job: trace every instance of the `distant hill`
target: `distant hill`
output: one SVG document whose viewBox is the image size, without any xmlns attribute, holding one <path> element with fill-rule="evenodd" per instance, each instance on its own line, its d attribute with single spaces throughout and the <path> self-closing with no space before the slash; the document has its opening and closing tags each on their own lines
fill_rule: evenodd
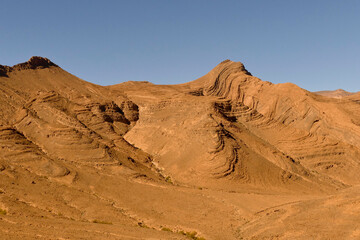
<svg viewBox="0 0 360 240">
<path fill-rule="evenodd" d="M 328 97 L 335 98 L 340 98 L 356 94 L 357 93 L 348 92 L 342 89 L 336 89 L 338 90 L 330 91 L 321 91 L 315 92 L 316 94 Z"/>
</svg>

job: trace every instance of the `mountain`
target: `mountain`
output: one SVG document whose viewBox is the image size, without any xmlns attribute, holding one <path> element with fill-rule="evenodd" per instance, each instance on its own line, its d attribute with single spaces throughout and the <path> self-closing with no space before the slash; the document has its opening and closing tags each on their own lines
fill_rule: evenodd
<svg viewBox="0 0 360 240">
<path fill-rule="evenodd" d="M 342 89 L 336 89 L 338 90 L 330 91 L 321 91 L 315 92 L 316 94 L 328 97 L 335 98 L 340 98 L 356 94 L 354 93 L 348 92 Z"/>
<path fill-rule="evenodd" d="M 111 86 L 101 86 L 86 82 L 67 72 L 46 58 L 32 57 L 29 61 L 11 67 L 0 65 L 0 216 L 1 234 L 8 239 L 59 238 L 80 239 L 305 239 L 317 237 L 336 239 L 357 238 L 360 234 L 356 227 L 359 220 L 353 209 L 359 208 L 360 132 L 360 96 L 341 91 L 312 93 L 290 83 L 274 84 L 255 77 L 240 62 L 224 61 L 198 80 L 178 85 L 157 85 L 147 82 L 127 82 Z"/>
</svg>

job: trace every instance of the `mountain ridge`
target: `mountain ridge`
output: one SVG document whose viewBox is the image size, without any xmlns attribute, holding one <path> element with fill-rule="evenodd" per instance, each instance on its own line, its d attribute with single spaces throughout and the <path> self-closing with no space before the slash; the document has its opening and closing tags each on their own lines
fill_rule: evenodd
<svg viewBox="0 0 360 240">
<path fill-rule="evenodd" d="M 351 209 L 358 208 L 360 176 L 360 106 L 357 94 L 337 99 L 310 92 L 290 83 L 274 84 L 252 76 L 242 63 L 225 60 L 197 80 L 177 85 L 158 85 L 147 82 L 127 82 L 109 86 L 101 86 L 84 81 L 62 69 L 46 58 L 34 57 L 27 62 L 10 67 L 2 66 L 6 75 L 0 77 L 0 233 L 9 239 L 34 238 L 40 233 L 44 238 L 97 239 L 143 239 L 149 237 L 157 239 L 188 239 L 187 236 L 210 239 L 295 239 L 312 238 L 313 234 L 334 239 L 342 239 L 359 235 L 355 227 L 360 219 Z M 338 223 L 330 220 L 333 215 L 340 216 Z M 343 229 L 344 220 L 349 228 Z"/>
</svg>

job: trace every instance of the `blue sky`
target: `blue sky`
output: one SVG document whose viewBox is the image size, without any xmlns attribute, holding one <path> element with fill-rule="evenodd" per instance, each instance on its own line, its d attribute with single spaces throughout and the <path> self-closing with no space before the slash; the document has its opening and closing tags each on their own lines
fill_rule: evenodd
<svg viewBox="0 0 360 240">
<path fill-rule="evenodd" d="M 340 88 L 350 91 L 360 91 L 360 1 L 354 0 L 340 1 L 326 0 L 271 0 L 234 1 L 230 0 L 135 0 L 119 1 L 64 0 L 60 1 L 26 0 L 0 0 L 1 7 L 0 22 L 0 65 L 13 65 L 27 60 L 33 55 L 47 57 L 66 70 L 83 79 L 101 85 L 110 85 L 130 80 L 147 81 L 159 84 L 173 84 L 191 81 L 205 74 L 222 61 L 226 59 L 243 62 L 248 70 L 255 76 L 274 83 L 291 82 L 311 91 L 322 90 L 332 90 Z"/>
</svg>

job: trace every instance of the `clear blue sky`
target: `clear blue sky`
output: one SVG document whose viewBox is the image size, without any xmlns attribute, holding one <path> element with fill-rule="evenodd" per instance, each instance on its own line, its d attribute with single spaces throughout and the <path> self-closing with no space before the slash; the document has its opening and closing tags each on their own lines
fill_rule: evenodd
<svg viewBox="0 0 360 240">
<path fill-rule="evenodd" d="M 356 0 L 261 0 L 235 1 L 229 0 L 113 0 L 92 1 L 78 0 L 45 1 L 41 0 L 0 0 L 1 11 L 0 18 L 0 64 L 11 65 L 28 60 L 33 55 L 47 57 L 66 70 L 85 80 L 102 85 L 110 85 L 130 80 L 147 81 L 159 84 L 175 84 L 193 80 L 205 74 L 224 59 L 243 62 L 250 72 L 261 79 L 275 83 L 292 82 L 310 91 L 342 88 L 349 91 L 360 91 L 360 1 Z"/>
</svg>

